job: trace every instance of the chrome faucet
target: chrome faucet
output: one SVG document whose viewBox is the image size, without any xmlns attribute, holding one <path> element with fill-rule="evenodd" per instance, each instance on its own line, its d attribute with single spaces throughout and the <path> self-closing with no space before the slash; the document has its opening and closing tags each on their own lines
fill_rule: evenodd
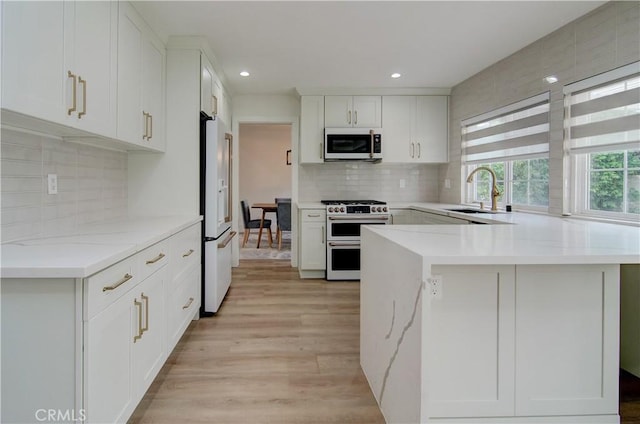
<svg viewBox="0 0 640 424">
<path fill-rule="evenodd" d="M 490 168 L 485 166 L 481 166 L 476 168 L 469 174 L 467 178 L 467 182 L 470 183 L 473 181 L 473 175 L 477 172 L 481 170 L 485 170 L 489 172 L 492 177 L 491 200 L 491 211 L 497 211 L 497 199 L 500 194 L 497 187 L 497 178 L 495 172 Z"/>
</svg>

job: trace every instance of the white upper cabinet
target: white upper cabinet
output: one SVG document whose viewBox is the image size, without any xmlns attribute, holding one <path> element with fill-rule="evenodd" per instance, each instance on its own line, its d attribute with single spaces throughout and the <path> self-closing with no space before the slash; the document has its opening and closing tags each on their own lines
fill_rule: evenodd
<svg viewBox="0 0 640 424">
<path fill-rule="evenodd" d="M 300 163 L 324 163 L 324 120 L 325 122 L 324 106 L 325 96 L 302 96 L 301 101 L 301 116 L 300 139 Z"/>
<path fill-rule="evenodd" d="M 164 151 L 165 147 L 165 126 L 166 122 L 165 115 L 165 61 L 166 56 L 164 47 L 159 40 L 154 37 L 147 36 L 143 41 L 143 62 L 142 66 L 143 76 L 143 117 L 146 112 L 145 121 L 146 137 L 147 145 L 155 150 Z"/>
<path fill-rule="evenodd" d="M 63 123 L 66 111 L 63 103 L 66 72 L 64 68 L 64 8 L 62 2 L 19 2 L 2 2 L 2 108 L 41 118 L 49 121 Z"/>
<path fill-rule="evenodd" d="M 201 110 L 211 116 L 218 114 L 214 107 L 213 96 L 214 75 L 213 67 L 204 54 L 201 54 Z"/>
<path fill-rule="evenodd" d="M 67 125 L 112 138 L 116 135 L 117 87 L 117 38 L 118 4 L 114 2 L 97 2 L 77 1 L 75 2 L 64 2 L 64 15 L 65 28 L 64 41 L 65 53 L 66 89 L 65 104 L 67 108 Z"/>
<path fill-rule="evenodd" d="M 164 147 L 164 110 L 165 48 L 128 2 L 102 1 L 70 1 L 2 2 L 2 100 L 3 122 L 14 126 L 81 140 L 92 140 L 92 144 L 107 147 L 115 140 L 126 143 L 135 150 L 141 148 L 162 151 Z M 127 144 L 117 143 L 119 149 Z"/>
<path fill-rule="evenodd" d="M 115 136 L 116 110 L 116 94 L 117 2 L 2 2 L 2 107 L 26 115 L 84 130 L 94 134 L 110 137 Z"/>
<path fill-rule="evenodd" d="M 409 162 L 422 163 L 443 163 L 448 161 L 448 96 L 384 96 L 384 113 L 382 125 L 384 131 L 383 140 L 383 162 L 405 163 Z"/>
<path fill-rule="evenodd" d="M 165 146 L 164 129 L 164 85 L 165 49 L 135 10 L 127 3 L 121 4 L 118 35 L 118 138 L 124 141 L 155 150 L 163 151 Z"/>
<path fill-rule="evenodd" d="M 211 116 L 216 116 L 224 125 L 225 131 L 231 128 L 231 109 L 230 98 L 225 91 L 221 81 L 218 77 L 211 63 L 204 53 L 201 56 L 201 110 Z"/>
<path fill-rule="evenodd" d="M 335 127 L 339 128 L 346 127 L 379 128 L 382 122 L 382 100 L 381 96 L 325 96 L 325 106 L 324 110 L 325 116 L 325 127 Z"/>
</svg>

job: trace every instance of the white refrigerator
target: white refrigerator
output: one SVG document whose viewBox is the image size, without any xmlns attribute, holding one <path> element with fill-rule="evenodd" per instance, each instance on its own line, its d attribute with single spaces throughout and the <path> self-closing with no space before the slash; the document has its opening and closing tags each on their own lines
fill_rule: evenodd
<svg viewBox="0 0 640 424">
<path fill-rule="evenodd" d="M 231 284 L 231 268 L 232 264 L 231 249 L 231 241 L 236 234 L 231 228 L 231 135 L 224 133 L 223 126 L 216 117 L 211 117 L 201 111 L 200 118 L 200 212 L 203 217 L 202 240 L 202 259 L 201 316 L 211 316 L 217 312 Z"/>
</svg>

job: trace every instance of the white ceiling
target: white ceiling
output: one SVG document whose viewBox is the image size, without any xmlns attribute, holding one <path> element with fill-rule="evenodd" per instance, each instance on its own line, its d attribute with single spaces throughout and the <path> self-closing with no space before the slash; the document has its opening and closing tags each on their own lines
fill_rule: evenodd
<svg viewBox="0 0 640 424">
<path fill-rule="evenodd" d="M 605 1 L 271 1 L 141 1 L 134 4 L 155 31 L 165 40 L 170 35 L 199 35 L 206 36 L 226 77 L 229 90 L 234 94 L 290 93 L 296 88 L 389 88 L 449 88 L 569 22 L 602 5 Z M 394 71 L 403 74 L 398 80 L 389 78 Z M 251 77 L 240 77 L 242 69 L 251 72 Z"/>
</svg>

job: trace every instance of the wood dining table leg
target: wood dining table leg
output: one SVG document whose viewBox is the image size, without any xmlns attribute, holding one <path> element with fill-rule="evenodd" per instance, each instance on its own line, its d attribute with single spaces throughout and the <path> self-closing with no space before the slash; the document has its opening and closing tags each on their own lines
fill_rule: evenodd
<svg viewBox="0 0 640 424">
<path fill-rule="evenodd" d="M 266 213 L 264 209 L 263 208 L 262 212 L 260 225 L 259 230 L 257 245 L 257 248 L 260 248 L 260 244 L 262 236 L 264 223 L 265 219 L 265 215 Z"/>
</svg>

